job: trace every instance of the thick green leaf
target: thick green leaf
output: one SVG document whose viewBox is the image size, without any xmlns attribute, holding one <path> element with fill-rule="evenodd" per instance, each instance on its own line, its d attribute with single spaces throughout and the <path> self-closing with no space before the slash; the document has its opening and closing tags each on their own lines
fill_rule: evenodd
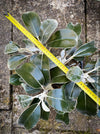
<svg viewBox="0 0 100 134">
<path fill-rule="evenodd" d="M 36 89 L 24 83 L 21 84 L 25 91 L 29 94 L 34 94 L 38 93 L 42 91 L 42 89 Z"/>
<path fill-rule="evenodd" d="M 50 112 L 45 112 L 41 107 L 41 119 L 46 120 L 50 119 L 49 118 L 49 116 Z"/>
<path fill-rule="evenodd" d="M 64 122 L 67 126 L 69 123 L 69 118 L 68 113 L 57 113 L 56 116 L 56 120 L 60 122 Z"/>
<path fill-rule="evenodd" d="M 58 111 L 65 112 L 69 112 L 73 110 L 75 106 L 75 104 L 76 102 L 66 98 L 65 94 L 65 90 L 60 88 L 61 89 L 55 89 L 49 92 L 48 94 L 47 101 L 50 106 L 54 108 Z"/>
<path fill-rule="evenodd" d="M 32 96 L 24 95 L 18 95 L 18 99 L 20 103 L 20 104 L 23 108 L 26 107 L 32 102 L 33 98 Z"/>
<path fill-rule="evenodd" d="M 50 66 L 50 70 L 51 69 L 57 66 L 56 64 L 49 59 Z"/>
<path fill-rule="evenodd" d="M 95 65 L 94 63 L 87 63 L 84 68 L 86 72 L 87 70 L 87 72 L 93 69 Z"/>
<path fill-rule="evenodd" d="M 66 52 L 68 56 L 72 56 L 76 49 L 76 47 L 74 47 L 70 49 L 66 49 Z"/>
<path fill-rule="evenodd" d="M 22 41 L 24 42 L 26 47 L 28 50 L 33 52 L 40 51 L 30 40 L 27 39 Z"/>
<path fill-rule="evenodd" d="M 62 48 L 70 48 L 75 46 L 78 45 L 78 37 L 76 33 L 72 30 L 68 29 L 62 29 L 56 32 L 52 35 L 47 43 L 49 47 Z"/>
<path fill-rule="evenodd" d="M 25 128 L 28 129 L 28 130 L 33 128 L 37 123 L 39 121 L 41 112 L 40 105 L 36 104 L 31 105 L 27 110 L 26 110 L 22 113 L 20 117 L 18 122 L 20 125 L 24 125 Z"/>
<path fill-rule="evenodd" d="M 27 48 L 34 47 L 34 44 L 28 39 L 24 39 L 23 41 L 25 44 L 26 49 Z"/>
<path fill-rule="evenodd" d="M 70 82 L 68 83 L 63 86 L 66 92 L 66 94 L 67 98 L 72 99 L 77 99 L 80 94 L 81 90 L 82 91 L 79 87 L 80 86 L 77 86 L 74 82 Z"/>
<path fill-rule="evenodd" d="M 25 82 L 34 88 L 40 88 L 42 83 L 43 85 L 44 83 L 44 77 L 42 73 L 39 68 L 34 65 L 35 64 L 30 63 L 26 63 L 24 64 L 15 71 L 17 72 L 19 76 L 23 78 Z"/>
<path fill-rule="evenodd" d="M 81 46 L 77 49 L 73 55 L 73 57 L 78 57 L 89 56 L 93 54 L 97 49 L 94 45 L 94 41 L 90 41 L 92 42 L 89 42 Z"/>
<path fill-rule="evenodd" d="M 5 48 L 5 52 L 3 53 L 7 54 L 10 54 L 18 51 L 18 47 L 19 48 L 17 44 L 11 41 L 10 43 L 9 41 L 9 45 L 8 43 Z"/>
<path fill-rule="evenodd" d="M 27 28 L 34 36 L 38 38 L 39 37 L 40 27 L 41 23 L 38 15 L 34 12 L 27 12 L 23 14 L 22 17 L 23 21 L 25 24 Z"/>
<path fill-rule="evenodd" d="M 59 67 L 55 67 L 50 70 L 51 79 L 52 79 L 59 76 L 59 77 L 65 74 L 64 73 Z"/>
<path fill-rule="evenodd" d="M 79 111 L 83 114 L 92 115 L 96 115 L 97 113 L 97 104 L 87 95 L 82 91 L 79 96 L 78 98 L 77 107 L 76 107 L 78 111 Z"/>
<path fill-rule="evenodd" d="M 51 82 L 51 83 L 56 84 L 56 83 L 61 84 L 63 84 L 69 82 L 69 81 L 66 77 L 66 75 L 60 75 L 62 76 L 57 76 L 52 79 Z"/>
<path fill-rule="evenodd" d="M 20 77 L 16 74 L 14 74 L 10 76 L 10 78 L 9 83 L 13 85 L 19 85 L 23 82 L 20 81 Z"/>
<path fill-rule="evenodd" d="M 42 105 L 41 108 L 41 119 L 46 120 L 50 119 L 49 118 L 50 112 L 47 112 L 43 110 Z M 46 102 L 46 104 L 47 104 L 47 103 Z"/>
<path fill-rule="evenodd" d="M 49 70 L 50 69 L 49 65 L 49 61 L 48 57 L 44 54 L 42 56 L 42 69 L 46 69 Z"/>
<path fill-rule="evenodd" d="M 38 98 L 34 98 L 30 105 L 30 106 L 34 104 L 36 104 L 40 102 L 40 99 Z"/>
<path fill-rule="evenodd" d="M 75 57 L 73 58 L 77 61 L 83 61 L 84 59 L 84 57 Z"/>
<path fill-rule="evenodd" d="M 48 19 L 44 21 L 43 21 L 40 28 L 40 39 L 43 44 L 45 44 L 55 30 L 57 28 L 58 24 L 56 20 L 52 19 Z"/>
<path fill-rule="evenodd" d="M 20 54 L 21 55 L 17 55 L 13 56 L 9 59 L 7 64 L 9 69 L 11 70 L 15 70 L 17 66 L 18 66 L 28 57 L 26 55 Z"/>
<path fill-rule="evenodd" d="M 49 60 L 47 56 L 43 54 L 35 54 L 37 55 L 33 55 L 30 60 L 32 63 L 39 67 L 43 74 L 45 79 L 45 84 L 47 84 L 50 80 L 50 69 Z"/>
<path fill-rule="evenodd" d="M 76 82 L 80 82 L 82 79 L 82 77 L 81 77 L 83 73 L 83 71 L 79 68 L 81 67 L 75 66 L 74 66 L 70 68 L 66 75 L 67 78 L 72 81 L 76 83 Z"/>
<path fill-rule="evenodd" d="M 42 58 L 42 54 L 36 54 L 32 56 L 31 55 L 30 61 L 38 67 L 40 68 L 38 69 L 42 69 L 42 62 L 41 64 Z"/>
<path fill-rule="evenodd" d="M 48 57 L 44 54 L 42 56 L 42 60 L 41 58 L 42 62 L 41 60 L 42 64 L 42 72 L 44 76 L 45 80 L 45 84 L 48 84 L 50 81 L 50 68 L 49 61 Z"/>
<path fill-rule="evenodd" d="M 67 28 L 72 30 L 79 36 L 81 32 L 81 25 L 79 24 L 74 25 L 73 23 L 69 23 L 67 26 Z"/>
</svg>

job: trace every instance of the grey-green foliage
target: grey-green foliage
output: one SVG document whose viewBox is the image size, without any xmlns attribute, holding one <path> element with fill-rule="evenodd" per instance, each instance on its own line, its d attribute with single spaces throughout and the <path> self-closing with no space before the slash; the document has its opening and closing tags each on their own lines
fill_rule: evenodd
<svg viewBox="0 0 100 134">
<path fill-rule="evenodd" d="M 73 23 L 69 23 L 67 26 L 68 29 L 72 29 L 79 37 L 81 33 L 81 25 L 79 24 L 74 25 Z"/>
<path fill-rule="evenodd" d="M 36 104 L 32 104 L 34 105 L 31 105 L 28 109 L 24 111 L 20 117 L 18 123 L 21 125 L 25 125 L 23 126 L 27 129 L 30 129 L 36 125 L 40 118 L 40 114 L 41 110 L 40 109 L 40 105 Z"/>
<path fill-rule="evenodd" d="M 69 118 L 68 116 L 70 112 L 76 108 L 78 110 L 84 114 L 91 115 L 95 115 L 97 114 L 100 118 L 100 110 L 96 103 L 88 96 L 81 90 L 81 88 L 76 85 L 76 83 L 90 78 L 94 81 L 86 81 L 86 83 L 92 91 L 100 96 L 100 85 L 99 83 L 100 77 L 95 74 L 98 70 L 100 66 L 100 59 L 97 60 L 97 62 L 91 62 L 90 60 L 93 54 L 97 49 L 95 46 L 94 41 L 89 42 L 85 44 L 83 44 L 80 38 L 81 30 L 81 25 L 79 24 L 74 25 L 73 23 L 69 23 L 66 28 L 55 31 L 58 25 L 57 21 L 53 19 L 48 19 L 41 22 L 39 17 L 37 13 L 33 12 L 27 12 L 22 15 L 23 22 L 32 35 L 41 42 L 48 48 L 61 48 L 62 50 L 60 54 L 57 58 L 64 64 L 66 65 L 69 70 L 66 74 L 59 68 L 44 54 L 30 41 L 28 39 L 24 39 L 25 47 L 22 48 L 17 45 L 17 43 L 11 42 L 5 47 L 5 54 L 9 54 L 11 56 L 8 60 L 8 68 L 14 72 L 10 77 L 9 82 L 13 85 L 21 85 L 27 94 L 28 95 L 20 94 L 18 95 L 18 99 L 22 107 L 26 108 L 19 118 L 18 123 L 24 127 L 29 130 L 36 125 L 40 118 L 48 121 L 50 112 L 50 106 L 56 110 L 56 120 L 68 124 L 69 122 Z"/>
<path fill-rule="evenodd" d="M 96 115 L 97 113 L 97 108 L 98 110 L 97 105 L 88 95 L 87 95 L 82 91 L 80 94 L 79 98 L 78 96 L 77 107 L 76 106 L 77 110 L 78 110 L 82 113 L 88 115 Z"/>
<path fill-rule="evenodd" d="M 22 83 L 20 78 L 18 74 L 12 74 L 10 77 L 9 82 L 10 84 L 15 85 L 20 85 Z"/>
<path fill-rule="evenodd" d="M 49 105 L 50 105 L 58 111 L 65 113 L 66 111 L 68 113 L 72 111 L 70 110 L 73 110 L 75 106 L 75 104 L 76 102 L 67 98 L 66 98 L 65 94 L 65 90 L 61 88 L 59 89 L 60 88 L 56 89 L 55 89 L 49 92 L 48 94 L 47 101 Z"/>
<path fill-rule="evenodd" d="M 92 41 L 90 42 L 85 44 L 81 46 L 75 51 L 73 55 L 75 56 L 73 57 L 80 57 L 89 56 L 93 54 L 96 50 L 96 47 L 94 45 L 94 41 Z"/>
<path fill-rule="evenodd" d="M 34 88 L 41 88 L 41 84 L 44 84 L 44 77 L 42 73 L 39 68 L 34 65 L 35 64 L 29 63 L 24 63 L 20 68 L 16 69 L 16 73 L 23 79 L 24 79 L 24 80 L 26 83 Z"/>
<path fill-rule="evenodd" d="M 82 81 L 82 77 L 81 77 L 83 73 L 81 69 L 79 68 L 81 67 L 76 66 L 72 66 L 74 67 L 70 68 L 66 75 L 67 78 L 72 81 L 76 83 L 77 82 L 78 82 Z"/>
<path fill-rule="evenodd" d="M 48 41 L 47 43 L 49 47 L 60 48 L 71 48 L 78 45 L 78 37 L 76 33 L 72 30 L 68 29 L 62 29 L 54 33 Z"/>
<path fill-rule="evenodd" d="M 38 15 L 34 12 L 27 12 L 23 14 L 22 17 L 23 20 L 27 28 L 34 36 L 38 38 L 39 37 L 40 27 L 41 23 Z"/>
<path fill-rule="evenodd" d="M 11 41 L 10 40 L 9 44 L 6 45 L 5 50 L 5 54 L 11 54 L 17 52 L 19 47 L 18 46 L 17 44 Z"/>
<path fill-rule="evenodd" d="M 18 98 L 20 103 L 23 108 L 26 107 L 32 102 L 33 98 L 32 96 L 24 95 L 19 95 Z"/>
<path fill-rule="evenodd" d="M 9 58 L 8 63 L 8 68 L 11 70 L 15 70 L 17 66 L 19 66 L 27 57 L 27 56 L 23 54 L 18 54 L 20 55 L 11 56 L 13 57 Z"/>
<path fill-rule="evenodd" d="M 52 19 L 48 19 L 44 21 L 43 21 L 40 28 L 40 39 L 43 44 L 45 44 L 50 37 L 57 27 L 58 26 L 58 22 L 56 20 Z"/>
</svg>

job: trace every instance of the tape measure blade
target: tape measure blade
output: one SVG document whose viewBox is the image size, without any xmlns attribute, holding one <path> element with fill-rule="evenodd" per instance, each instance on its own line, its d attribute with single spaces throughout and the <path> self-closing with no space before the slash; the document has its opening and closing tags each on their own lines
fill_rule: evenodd
<svg viewBox="0 0 100 134">
<path fill-rule="evenodd" d="M 91 98 L 99 105 L 100 105 L 100 98 L 90 89 L 82 82 L 77 82 L 79 83 L 76 83 L 87 95 Z"/>
</svg>

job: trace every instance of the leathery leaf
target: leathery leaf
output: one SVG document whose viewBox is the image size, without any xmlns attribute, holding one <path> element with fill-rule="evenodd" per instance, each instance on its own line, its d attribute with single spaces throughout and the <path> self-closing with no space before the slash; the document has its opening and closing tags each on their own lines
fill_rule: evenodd
<svg viewBox="0 0 100 134">
<path fill-rule="evenodd" d="M 69 112 L 74 109 L 76 103 L 77 102 L 66 98 L 65 94 L 65 90 L 61 88 L 57 89 L 55 89 L 49 92 L 48 94 L 47 101 L 50 106 L 54 108 L 58 111 L 65 112 Z"/>
<path fill-rule="evenodd" d="M 31 105 L 30 107 L 23 112 L 19 118 L 18 122 L 19 124 L 24 126 L 25 128 L 29 130 L 30 129 L 31 129 L 36 125 L 40 118 L 41 111 L 40 106 L 37 102 L 36 104 Z"/>
<path fill-rule="evenodd" d="M 30 63 L 26 63 L 24 64 L 16 70 L 16 71 L 21 78 L 23 78 L 24 81 L 29 85 L 34 88 L 40 88 L 42 84 L 43 86 L 44 82 L 44 77 L 42 73 L 39 68 L 34 65 L 35 64 Z"/>
</svg>

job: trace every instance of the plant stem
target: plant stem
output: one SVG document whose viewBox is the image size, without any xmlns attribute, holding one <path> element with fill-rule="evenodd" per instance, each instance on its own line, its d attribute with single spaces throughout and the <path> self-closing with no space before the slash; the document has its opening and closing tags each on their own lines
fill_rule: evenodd
<svg viewBox="0 0 100 134">
<path fill-rule="evenodd" d="M 32 56 L 34 53 L 30 51 L 30 50 L 26 48 L 26 52 L 30 53 Z"/>
<path fill-rule="evenodd" d="M 100 68 L 100 66 L 97 67 L 90 71 L 85 74 L 89 74 L 96 70 Z"/>
<path fill-rule="evenodd" d="M 68 59 L 67 60 L 64 64 L 66 64 L 71 61 L 74 57 L 74 55 L 72 56 Z"/>
<path fill-rule="evenodd" d="M 23 53 L 26 52 L 32 55 L 35 53 L 31 52 L 28 48 L 20 48 L 18 49 L 19 53 Z"/>
<path fill-rule="evenodd" d="M 41 96 L 42 96 L 47 93 L 45 92 L 47 91 L 43 91 L 43 92 L 37 95 L 33 96 L 33 100 L 35 98 L 41 98 Z"/>
<path fill-rule="evenodd" d="M 42 84 L 41 87 L 44 91 L 45 89 L 43 85 Z"/>
</svg>

